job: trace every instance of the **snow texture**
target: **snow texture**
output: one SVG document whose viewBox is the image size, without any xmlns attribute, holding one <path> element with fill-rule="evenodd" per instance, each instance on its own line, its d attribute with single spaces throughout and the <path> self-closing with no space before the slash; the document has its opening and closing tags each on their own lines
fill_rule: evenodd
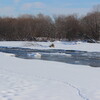
<svg viewBox="0 0 100 100">
<path fill-rule="evenodd" d="M 100 68 L 94 68 L 89 66 L 79 65 L 75 65 L 57 62 L 50 61 L 34 60 L 30 60 L 17 58 L 12 55 L 4 53 L 0 53 L 0 100 L 100 100 Z M 78 44 L 73 42 L 73 43 L 58 42 L 54 42 L 54 43 L 56 46 L 55 48 L 69 49 L 74 50 L 96 51 L 100 52 L 100 44 L 94 44 L 82 43 Z M 18 47 L 24 47 L 25 43 L 27 44 L 27 42 L 1 42 L 0 43 L 1 46 Z M 51 43 L 50 42 L 46 43 L 33 43 L 35 42 L 32 43 L 36 45 L 29 48 L 38 48 L 42 49 L 47 48 L 51 49 L 47 46 Z"/>
</svg>

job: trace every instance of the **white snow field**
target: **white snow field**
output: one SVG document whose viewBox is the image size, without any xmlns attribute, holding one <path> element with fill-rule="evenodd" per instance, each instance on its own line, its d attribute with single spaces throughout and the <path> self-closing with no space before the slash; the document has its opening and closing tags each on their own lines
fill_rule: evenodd
<svg viewBox="0 0 100 100">
<path fill-rule="evenodd" d="M 95 51 L 93 52 L 97 51 L 95 52 L 100 52 L 100 43 L 92 43 L 78 42 L 62 42 L 58 41 L 52 42 L 36 42 L 22 41 L 18 42 L 20 41 L 12 41 L 14 42 L 10 41 L 8 42 L 2 41 L 4 42 L 0 42 L 0 46 L 15 47 L 24 47 L 22 48 L 26 47 L 24 48 L 28 47 L 26 48 L 40 49 L 60 49 L 71 50 L 75 50 L 88 51 L 90 52 Z M 55 46 L 55 48 L 50 48 L 49 46 L 53 43 Z"/>
<path fill-rule="evenodd" d="M 33 60 L 17 58 L 12 55 L 4 53 L 0 53 L 0 100 L 100 100 L 100 70 L 99 66 L 98 68 L 82 65 L 75 65 L 64 63 L 51 61 Z M 71 42 L 73 43 L 61 42 L 54 42 L 55 46 L 55 48 L 70 50 L 74 50 L 91 51 L 95 51 L 100 52 L 100 44 L 93 44 L 85 43 L 77 42 L 79 43 Z M 25 47 L 41 49 L 51 49 L 47 46 L 52 43 L 50 42 L 40 42 L 36 43 L 32 42 L 0 42 L 0 46 L 15 47 Z"/>
</svg>

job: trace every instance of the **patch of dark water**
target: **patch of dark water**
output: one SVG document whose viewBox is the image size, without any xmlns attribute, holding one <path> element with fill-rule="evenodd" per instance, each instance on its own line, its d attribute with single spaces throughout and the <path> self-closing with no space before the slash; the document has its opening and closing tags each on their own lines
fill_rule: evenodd
<svg viewBox="0 0 100 100">
<path fill-rule="evenodd" d="M 84 51 L 70 50 L 53 49 L 43 49 L 45 50 L 35 49 L 24 48 L 16 47 L 0 47 L 0 52 L 11 53 L 11 54 L 15 54 L 16 57 L 26 59 L 38 59 L 42 60 L 55 61 L 67 63 L 71 64 L 84 65 L 88 65 L 94 67 L 100 67 L 100 52 L 88 52 Z M 38 54 L 36 53 L 41 54 L 41 57 L 37 57 L 34 55 Z"/>
</svg>

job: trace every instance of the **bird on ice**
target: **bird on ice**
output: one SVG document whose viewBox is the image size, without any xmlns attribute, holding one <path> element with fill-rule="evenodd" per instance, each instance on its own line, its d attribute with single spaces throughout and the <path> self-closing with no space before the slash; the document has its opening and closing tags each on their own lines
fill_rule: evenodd
<svg viewBox="0 0 100 100">
<path fill-rule="evenodd" d="M 27 55 L 30 57 L 37 58 L 41 58 L 41 54 L 39 53 L 31 53 Z"/>
</svg>

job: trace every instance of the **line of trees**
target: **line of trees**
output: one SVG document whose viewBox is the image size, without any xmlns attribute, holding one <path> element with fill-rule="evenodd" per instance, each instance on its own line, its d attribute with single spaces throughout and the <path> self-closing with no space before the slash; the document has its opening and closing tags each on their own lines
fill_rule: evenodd
<svg viewBox="0 0 100 100">
<path fill-rule="evenodd" d="M 50 16 L 42 15 L 44 14 L 39 14 L 35 16 L 31 15 L 23 15 L 19 17 L 15 18 L 9 17 L 0 17 L 0 40 L 11 40 L 9 41 L 16 40 L 14 41 L 21 40 L 26 40 L 30 41 L 33 40 L 37 40 L 39 37 L 48 39 L 48 40 L 52 38 L 53 39 L 65 39 L 70 41 L 73 40 L 81 39 L 82 40 L 87 37 L 88 37 L 95 40 L 100 40 L 100 10 L 98 9 L 100 6 L 95 8 L 96 10 L 93 11 L 82 17 L 78 17 L 78 16 L 74 14 L 75 15 L 64 16 L 66 15 L 54 16 L 52 19 Z"/>
</svg>

